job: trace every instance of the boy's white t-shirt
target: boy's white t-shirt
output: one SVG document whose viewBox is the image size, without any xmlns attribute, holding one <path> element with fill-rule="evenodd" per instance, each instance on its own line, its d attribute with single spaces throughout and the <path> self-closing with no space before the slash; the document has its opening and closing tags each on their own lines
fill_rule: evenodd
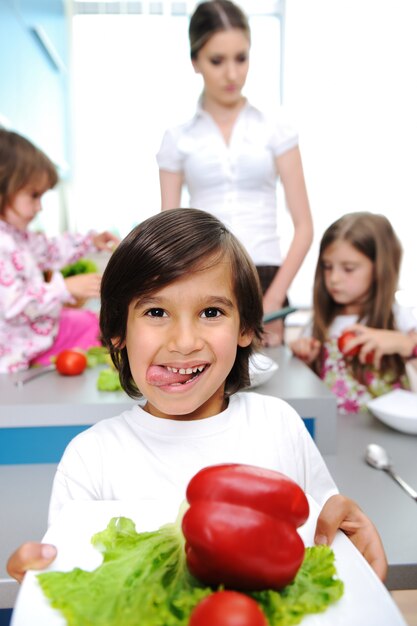
<svg viewBox="0 0 417 626">
<path fill-rule="evenodd" d="M 69 500 L 117 500 L 135 502 L 152 499 L 182 502 L 185 498 L 186 487 L 193 475 L 202 468 L 214 464 L 231 462 L 251 464 L 279 471 L 292 478 L 322 506 L 329 497 L 337 492 L 336 486 L 315 444 L 298 414 L 285 402 L 277 398 L 251 392 L 239 392 L 231 397 L 227 409 L 218 415 L 200 420 L 187 421 L 158 418 L 147 413 L 138 405 L 116 417 L 100 421 L 73 439 L 67 447 L 57 469 L 50 502 L 49 523 L 53 522 L 59 510 Z"/>
</svg>

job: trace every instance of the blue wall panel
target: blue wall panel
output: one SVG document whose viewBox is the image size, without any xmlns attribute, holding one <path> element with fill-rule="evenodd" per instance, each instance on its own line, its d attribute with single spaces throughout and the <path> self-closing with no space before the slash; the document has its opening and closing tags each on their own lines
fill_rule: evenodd
<svg viewBox="0 0 417 626">
<path fill-rule="evenodd" d="M 57 164 L 64 164 L 69 161 L 68 150 L 68 52 L 69 48 L 68 35 L 69 29 L 63 0 L 0 0 L 0 123 L 5 123 L 13 129 L 23 134 L 43 149 Z M 58 67 L 54 64 L 38 37 L 34 34 L 35 30 L 41 34 L 63 64 Z"/>
<path fill-rule="evenodd" d="M 79 433 L 89 427 L 82 425 L 72 426 L 35 427 L 15 428 L 6 428 L 0 429 L 0 465 L 34 464 L 39 463 L 58 463 L 61 458 L 67 444 Z"/>
</svg>

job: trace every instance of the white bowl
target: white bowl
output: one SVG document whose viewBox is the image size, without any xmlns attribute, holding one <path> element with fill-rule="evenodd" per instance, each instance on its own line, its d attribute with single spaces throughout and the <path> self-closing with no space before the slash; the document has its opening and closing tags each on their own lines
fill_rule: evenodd
<svg viewBox="0 0 417 626">
<path fill-rule="evenodd" d="M 253 388 L 266 383 L 278 369 L 278 364 L 269 357 L 260 353 L 256 353 L 251 356 L 249 360 L 250 387 Z"/>
<path fill-rule="evenodd" d="M 406 433 L 413 434 L 417 434 L 417 393 L 401 389 L 397 389 L 372 400 L 367 405 L 370 410 L 378 419 L 394 429 Z"/>
</svg>

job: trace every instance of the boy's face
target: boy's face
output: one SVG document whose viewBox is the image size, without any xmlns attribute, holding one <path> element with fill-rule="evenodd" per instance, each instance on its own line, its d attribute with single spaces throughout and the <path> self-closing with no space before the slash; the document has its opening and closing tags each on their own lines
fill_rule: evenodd
<svg viewBox="0 0 417 626">
<path fill-rule="evenodd" d="M 129 307 L 127 324 L 126 345 L 132 375 L 138 387 L 147 400 L 145 409 L 154 416 L 170 419 L 200 419 L 217 414 L 225 408 L 224 391 L 225 381 L 234 363 L 238 346 L 244 347 L 250 344 L 253 334 L 241 332 L 238 308 L 232 285 L 230 264 L 225 260 L 210 268 L 190 273 L 147 297 L 132 301 Z"/>
</svg>

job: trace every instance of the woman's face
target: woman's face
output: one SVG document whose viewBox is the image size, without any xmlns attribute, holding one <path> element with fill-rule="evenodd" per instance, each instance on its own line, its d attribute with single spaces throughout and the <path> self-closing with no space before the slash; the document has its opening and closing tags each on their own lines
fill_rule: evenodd
<svg viewBox="0 0 417 626">
<path fill-rule="evenodd" d="M 230 107 L 238 103 L 241 99 L 241 92 L 245 83 L 249 67 L 249 59 L 250 43 L 246 33 L 240 28 L 216 32 L 199 51 L 197 57 L 193 62 L 194 70 L 202 75 L 204 82 L 204 95 L 205 103 L 212 102 L 221 106 Z"/>
</svg>

